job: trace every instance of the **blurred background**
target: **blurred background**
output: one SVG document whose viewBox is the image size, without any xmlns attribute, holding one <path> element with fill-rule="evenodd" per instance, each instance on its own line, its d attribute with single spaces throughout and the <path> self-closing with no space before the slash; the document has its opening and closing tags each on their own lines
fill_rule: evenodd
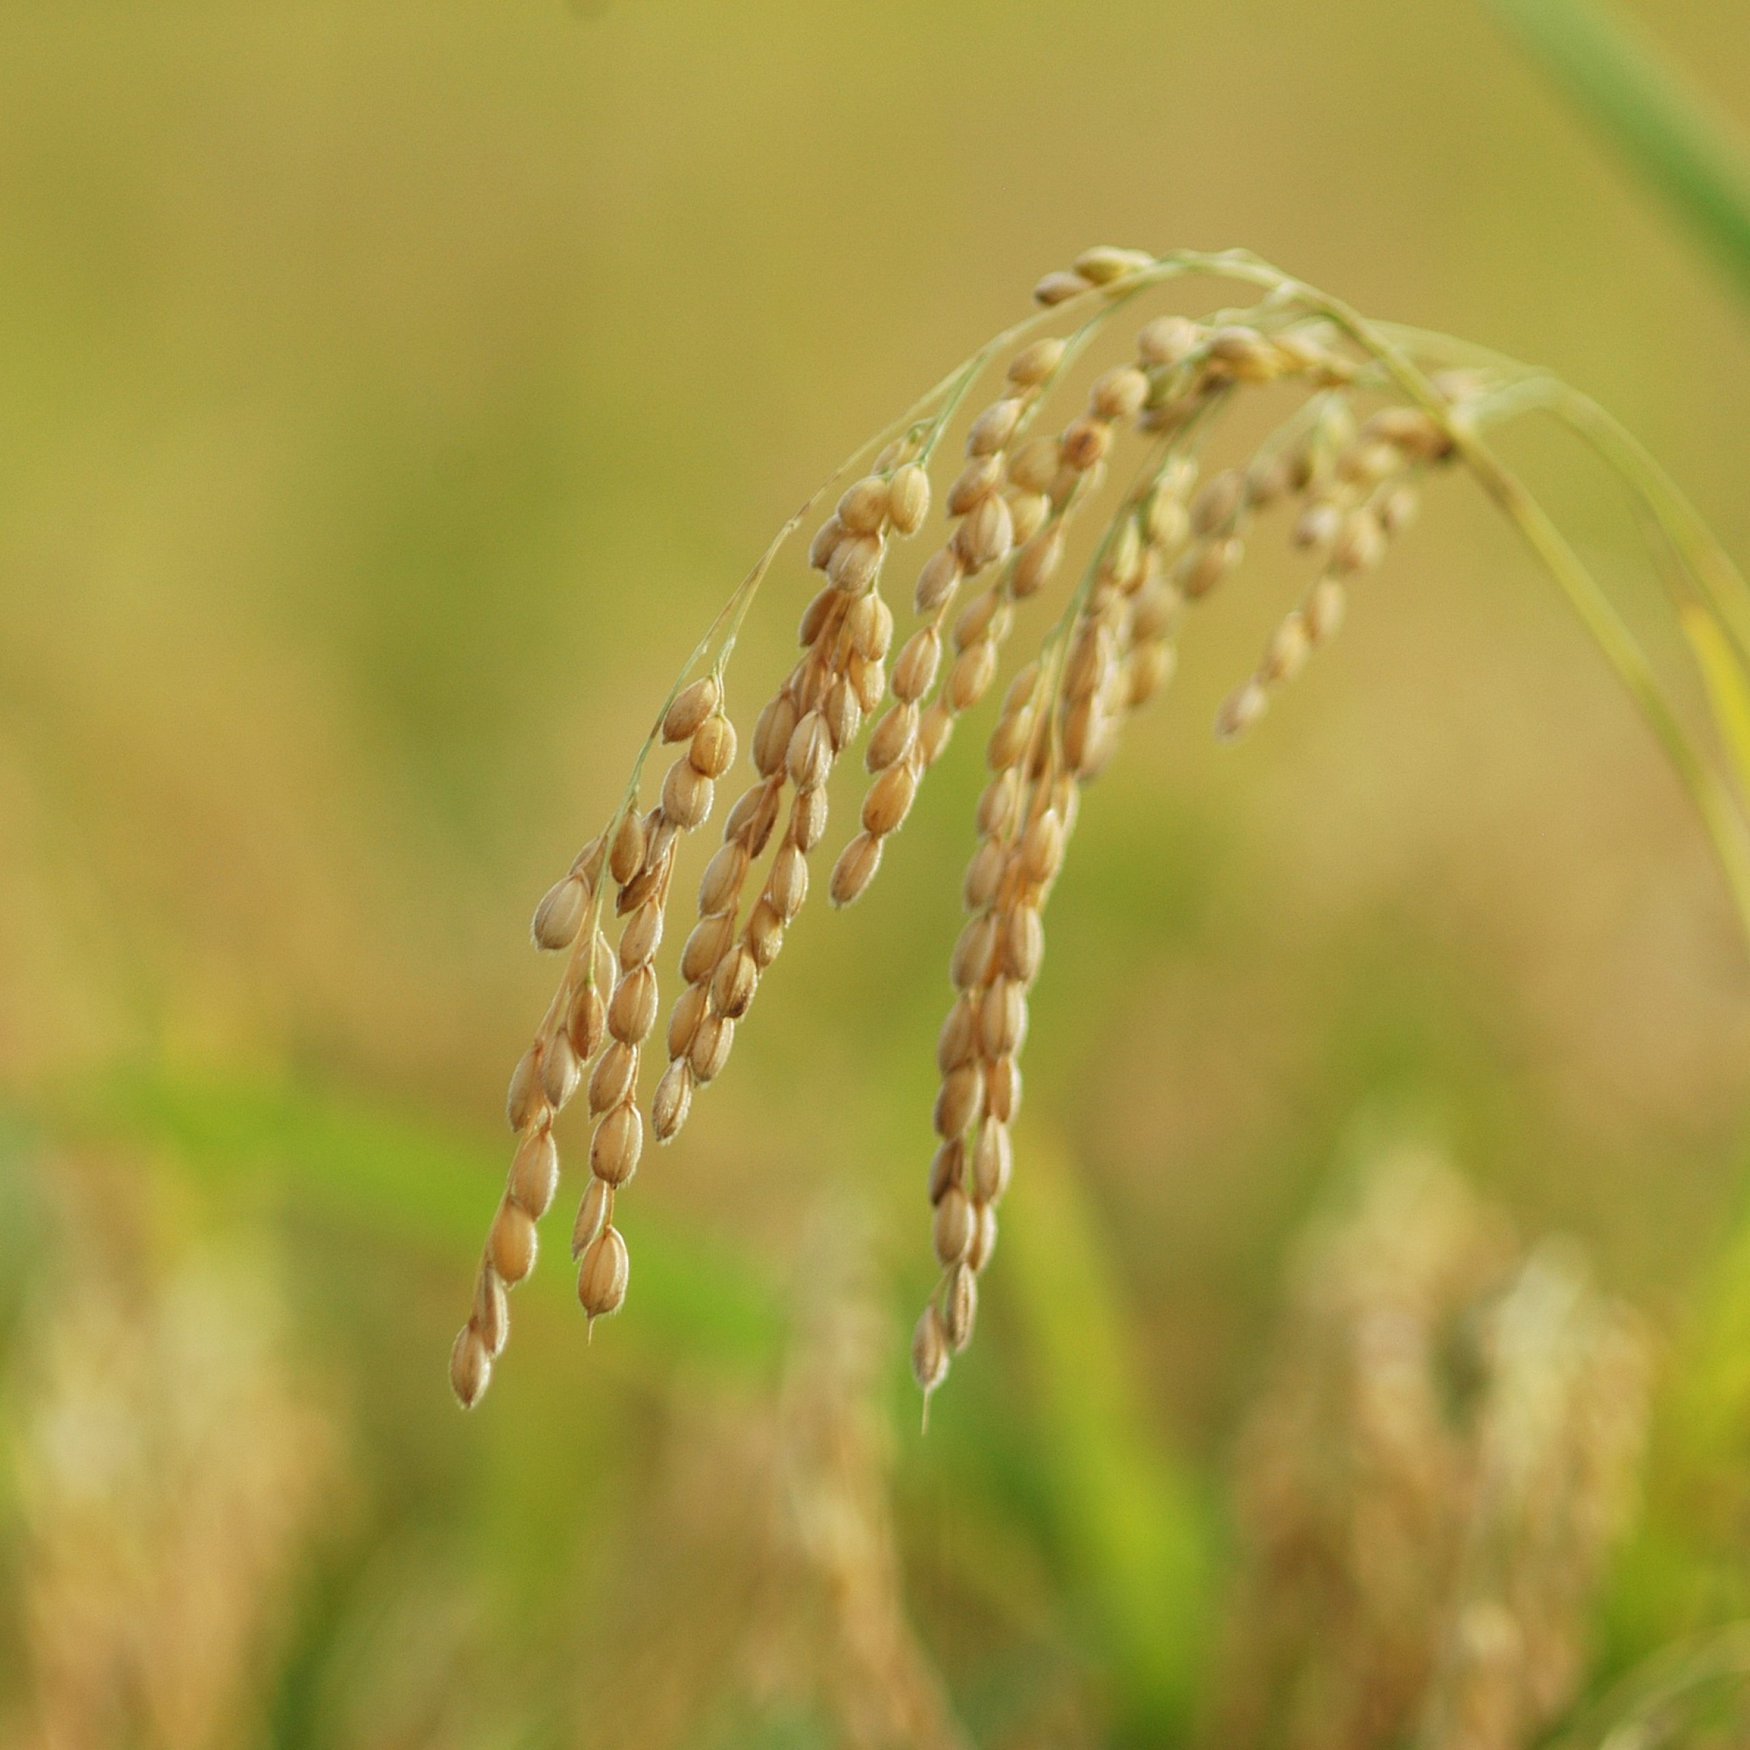
<svg viewBox="0 0 1750 1750">
<path fill-rule="evenodd" d="M 1035 1008 L 1017 1176 L 976 1342 L 919 1431 L 905 1343 L 929 1279 L 925 1187 L 934 1063 L 983 736 L 958 743 L 855 913 L 806 912 L 724 1081 L 624 1203 L 635 1267 L 627 1310 L 586 1344 L 557 1214 L 489 1400 L 462 1416 L 445 1365 L 507 1159 L 502 1087 L 552 986 L 525 933 L 530 906 L 612 807 L 653 706 L 734 579 L 826 469 L 1025 306 L 1034 280 L 1090 243 L 1251 248 L 1361 307 L 1545 364 L 1610 407 L 1662 458 L 1738 558 L 1750 556 L 1747 303 L 1480 4 L 1254 0 L 866 7 L 686 0 L 12 2 L 0 12 L 0 1583 L 0 1742 L 25 1746 L 561 1746 L 1590 1743 L 1633 1714 L 1646 1742 L 1750 1744 L 1735 1697 L 1750 1606 L 1750 964 L 1704 838 L 1649 736 L 1549 584 L 1465 478 L 1445 480 L 1334 648 L 1243 746 L 1217 748 L 1208 724 L 1294 585 L 1286 559 L 1247 575 L 1082 813 Z M 1653 598 L 1630 516 L 1574 448 L 1530 432 L 1508 449 L 1626 602 Z M 1750 117 L 1750 11 L 1731 0 L 1641 10 L 1723 110 Z M 747 641 L 745 703 L 777 672 L 809 585 L 796 564 L 774 575 Z"/>
</svg>

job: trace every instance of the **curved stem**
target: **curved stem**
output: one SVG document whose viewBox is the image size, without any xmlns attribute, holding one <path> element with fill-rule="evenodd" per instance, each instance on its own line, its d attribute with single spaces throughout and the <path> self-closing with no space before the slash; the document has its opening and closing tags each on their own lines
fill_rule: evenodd
<svg viewBox="0 0 1750 1750">
<path fill-rule="evenodd" d="M 1694 801 L 1719 857 L 1746 936 L 1750 938 L 1750 832 L 1722 778 L 1697 753 L 1632 634 L 1555 523 L 1483 439 L 1478 428 L 1459 417 L 1406 350 L 1345 303 L 1293 279 L 1247 252 L 1233 251 L 1214 256 L 1175 256 L 1177 262 L 1195 261 L 1201 269 L 1256 284 L 1288 287 L 1296 301 L 1326 320 L 1382 365 L 1407 399 L 1437 420 L 1475 477 L 1557 581 L 1617 675 L 1636 702 Z"/>
<path fill-rule="evenodd" d="M 1750 665 L 1750 584 L 1675 482 L 1640 441 L 1598 403 L 1547 372 L 1493 352 L 1398 324 L 1374 323 L 1376 331 L 1416 347 L 1437 351 L 1510 374 L 1510 382 L 1493 401 L 1508 418 L 1521 411 L 1543 411 L 1586 440 L 1598 455 L 1641 500 L 1663 537 L 1698 585 L 1711 611 L 1725 626 L 1745 663 Z"/>
</svg>

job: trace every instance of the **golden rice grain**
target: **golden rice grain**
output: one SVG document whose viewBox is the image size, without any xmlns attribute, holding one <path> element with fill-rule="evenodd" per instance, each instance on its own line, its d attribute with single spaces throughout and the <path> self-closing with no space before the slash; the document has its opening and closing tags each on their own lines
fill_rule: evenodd
<svg viewBox="0 0 1750 1750">
<path fill-rule="evenodd" d="M 930 1197 L 939 1282 L 914 1336 L 913 1368 L 927 1396 L 968 1341 L 1010 1177 L 1030 991 L 1043 966 L 1043 916 L 1085 788 L 1113 758 L 1127 720 L 1173 676 L 1187 604 L 1205 600 L 1242 565 L 1256 518 L 1283 506 L 1293 545 L 1315 558 L 1317 575 L 1220 711 L 1221 734 L 1243 733 L 1338 628 L 1350 588 L 1379 567 L 1412 520 L 1425 476 L 1460 455 L 1477 466 L 1476 421 L 1489 373 L 1415 378 L 1352 315 L 1245 256 L 1172 258 L 1102 245 L 1040 282 L 1034 297 L 1074 331 L 1050 336 L 1024 323 L 946 381 L 838 494 L 806 549 L 816 591 L 801 612 L 795 664 L 752 719 L 746 746 L 754 777 L 729 807 L 684 928 L 648 1129 L 666 1143 L 688 1122 L 697 1093 L 717 1078 L 814 884 L 811 858 L 829 831 L 831 776 L 862 736 L 869 782 L 825 886 L 835 906 L 867 892 L 959 722 L 1002 683 L 1008 647 L 1030 604 L 1061 586 L 1058 625 L 1008 679 L 984 748 L 989 771 L 962 889 L 969 916 L 950 963 L 956 996 L 941 1033 Z M 517 1144 L 451 1366 L 457 1398 L 477 1402 L 508 1336 L 508 1289 L 528 1276 L 560 1172 L 554 1119 L 585 1089 L 593 1127 L 573 1239 L 581 1302 L 592 1321 L 623 1304 L 630 1260 L 613 1205 L 643 1152 L 639 1070 L 663 1007 L 657 965 L 684 839 L 707 822 L 739 750 L 723 679 L 741 624 L 779 547 L 775 542 L 726 609 L 657 719 L 621 806 L 534 908 L 533 941 L 564 965 L 553 1002 L 511 1077 L 505 1108 Z M 1257 305 L 1203 320 L 1158 314 L 1142 324 L 1130 356 L 1094 374 L 1083 403 L 1033 430 L 1071 364 L 1131 296 L 1193 267 L 1254 286 Z M 1230 405 L 1259 383 L 1298 395 L 1297 409 L 1253 455 L 1205 469 L 1212 434 Z M 925 530 L 935 501 L 945 514 L 914 578 L 915 625 L 898 638 L 881 582 L 900 542 Z M 1080 581 L 1062 585 L 1076 521 L 1136 448 L 1140 471 L 1111 514 Z M 640 795 L 645 756 L 669 746 L 654 805 Z M 984 367 L 1001 364 L 1001 386 L 980 406 L 968 399 Z M 964 408 L 963 456 L 951 467 L 938 459 Z"/>
</svg>

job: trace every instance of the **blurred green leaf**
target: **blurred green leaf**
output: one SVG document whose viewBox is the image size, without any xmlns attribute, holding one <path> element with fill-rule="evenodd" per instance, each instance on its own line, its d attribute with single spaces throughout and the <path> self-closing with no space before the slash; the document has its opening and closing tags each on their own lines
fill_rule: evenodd
<svg viewBox="0 0 1750 1750">
<path fill-rule="evenodd" d="M 1741 791 L 1750 797 L 1750 679 L 1733 646 L 1716 619 L 1697 605 L 1687 604 L 1680 609 L 1680 622 L 1693 650 L 1724 749 L 1734 766 Z"/>
<path fill-rule="evenodd" d="M 1643 1660 L 1671 1641 L 1750 1614 L 1750 1567 L 1745 1562 L 1750 1521 L 1750 1215 L 1746 1212 L 1703 1281 L 1668 1360 L 1652 1421 L 1642 1521 L 1617 1563 L 1605 1610 L 1612 1660 L 1618 1669 Z"/>
<path fill-rule="evenodd" d="M 1037 1387 L 1039 1439 L 1052 1480 L 1061 1542 L 1095 1616 L 1126 1742 L 1152 1743 L 1186 1728 L 1208 1647 L 1214 1560 L 1209 1512 L 1188 1468 L 1173 1457 L 1152 1419 L 1143 1382 L 1148 1375 L 1132 1339 L 1136 1323 L 1110 1267 L 1115 1249 L 1104 1241 L 1071 1159 L 1035 1134 L 1026 1142 L 1027 1192 L 1004 1207 L 1003 1247 Z"/>
<path fill-rule="evenodd" d="M 186 1072 L 149 1064 L 119 1069 L 55 1121 L 57 1132 L 172 1149 L 189 1168 L 219 1190 L 258 1190 L 456 1260 L 458 1307 L 464 1307 L 471 1266 L 500 1190 L 508 1151 L 484 1139 L 458 1138 L 427 1121 L 339 1090 L 236 1072 Z M 655 1346 L 667 1357 L 766 1373 L 777 1368 L 785 1328 L 780 1294 L 741 1258 L 640 1212 L 635 1293 L 642 1313 L 615 1331 L 633 1345 Z M 570 1295 L 573 1279 L 561 1242 L 530 1284 L 537 1293 Z"/>
<path fill-rule="evenodd" d="M 1668 203 L 1705 242 L 1746 297 L 1750 297 L 1750 153 L 1734 125 L 1675 67 L 1655 42 L 1624 15 L 1599 0 L 1489 0 L 1495 10 L 1589 118 L 1605 132 Z"/>
</svg>

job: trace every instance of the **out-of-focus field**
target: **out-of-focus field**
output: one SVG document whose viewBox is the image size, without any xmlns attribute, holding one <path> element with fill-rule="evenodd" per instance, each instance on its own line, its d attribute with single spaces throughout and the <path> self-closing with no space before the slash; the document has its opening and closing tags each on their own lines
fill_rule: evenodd
<svg viewBox="0 0 1750 1750">
<path fill-rule="evenodd" d="M 1528 1245 L 1560 1231 L 1640 1322 L 1656 1385 L 1642 1514 L 1586 1604 L 1585 1694 L 1748 1613 L 1750 966 L 1700 828 L 1597 654 L 1469 482 L 1444 481 L 1335 646 L 1240 748 L 1215 747 L 1208 723 L 1293 586 L 1278 560 L 1195 627 L 1179 682 L 1089 799 L 1053 912 L 1013 1193 L 979 1331 L 919 1437 L 904 1347 L 928 1279 L 929 1102 L 983 736 L 962 737 L 854 913 L 805 912 L 723 1080 L 626 1196 L 632 1295 L 587 1348 L 563 1247 L 570 1179 L 488 1402 L 462 1417 L 445 1366 L 507 1157 L 501 1090 L 551 987 L 524 934 L 529 907 L 613 805 L 652 709 L 710 615 L 782 518 L 837 459 L 1025 305 L 1033 280 L 1091 242 L 1250 247 L 1364 308 L 1545 363 L 1608 405 L 1658 453 L 1739 558 L 1749 557 L 1746 312 L 1470 5 L 707 5 L 687 0 L 242 5 L 15 0 L 0 15 L 0 1740 L 40 1747 L 699 1745 L 954 1742 L 1007 1746 L 1250 1740 L 1267 1666 L 1247 1660 L 1241 1433 L 1279 1355 L 1297 1235 L 1408 1137 L 1449 1157 Z M 1511 449 L 1631 609 L 1655 587 L 1595 466 L 1531 435 Z M 1750 11 L 1714 0 L 1654 20 L 1725 107 L 1750 116 Z M 746 642 L 742 706 L 777 673 L 808 586 L 797 564 L 775 575 Z"/>
</svg>

